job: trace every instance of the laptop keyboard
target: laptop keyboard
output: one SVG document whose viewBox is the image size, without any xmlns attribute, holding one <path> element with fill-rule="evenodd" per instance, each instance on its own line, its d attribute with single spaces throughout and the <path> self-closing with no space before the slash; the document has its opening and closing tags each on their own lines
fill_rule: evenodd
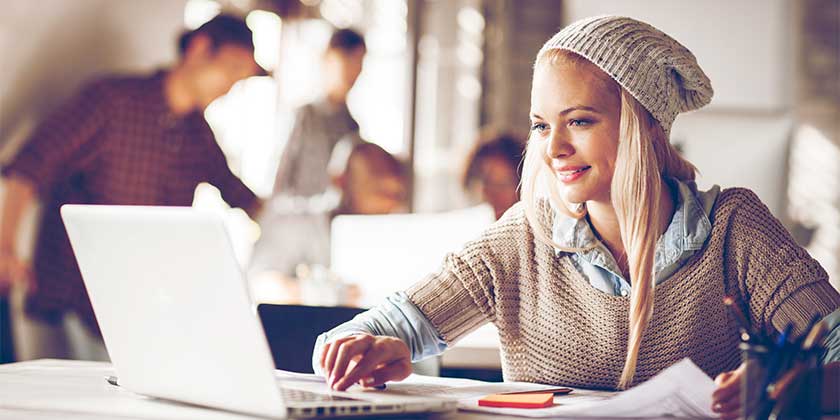
<svg viewBox="0 0 840 420">
<path fill-rule="evenodd" d="M 284 399 L 284 401 L 297 403 L 308 402 L 344 401 L 359 401 L 355 399 L 307 391 L 282 387 L 280 387 L 281 393 Z"/>
</svg>

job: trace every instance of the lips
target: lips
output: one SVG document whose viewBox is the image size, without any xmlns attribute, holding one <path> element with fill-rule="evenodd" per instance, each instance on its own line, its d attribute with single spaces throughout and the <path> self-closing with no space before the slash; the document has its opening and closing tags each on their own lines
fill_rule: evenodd
<svg viewBox="0 0 840 420">
<path fill-rule="evenodd" d="M 586 173 L 592 166 L 565 166 L 554 169 L 562 182 L 567 183 L 572 182 L 578 179 Z"/>
</svg>

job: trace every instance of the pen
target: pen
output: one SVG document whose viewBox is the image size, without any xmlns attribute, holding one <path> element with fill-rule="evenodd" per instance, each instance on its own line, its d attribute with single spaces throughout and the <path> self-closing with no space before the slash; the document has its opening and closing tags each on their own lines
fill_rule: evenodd
<svg viewBox="0 0 840 420">
<path fill-rule="evenodd" d="M 794 342 L 796 348 L 800 348 L 802 346 L 803 342 L 808 334 L 817 323 L 821 320 L 822 316 L 819 314 L 815 314 L 811 320 L 798 338 Z"/>
<path fill-rule="evenodd" d="M 736 320 L 739 325 L 740 330 L 741 334 L 741 339 L 746 342 L 751 340 L 752 333 L 749 322 L 742 312 L 738 308 L 735 304 L 735 299 L 731 296 L 725 296 L 723 300 L 723 304 L 729 308 L 730 312 Z"/>
<path fill-rule="evenodd" d="M 802 345 L 802 350 L 806 352 L 810 350 L 816 345 L 821 342 L 824 335 L 827 330 L 825 322 L 817 322 L 810 330 L 807 335 Z"/>
<path fill-rule="evenodd" d="M 783 371 L 784 367 L 788 362 L 788 358 L 785 349 L 787 342 L 787 338 L 791 333 L 794 325 L 790 322 L 777 337 L 775 343 L 775 348 L 770 354 L 765 374 L 765 378 L 762 382 L 761 392 L 769 392 L 771 383 L 774 381 L 779 373 Z"/>
<path fill-rule="evenodd" d="M 552 393 L 555 395 L 564 395 L 572 392 L 573 390 L 570 388 L 561 387 L 559 388 L 552 388 L 539 390 L 527 391 L 522 391 L 504 392 L 499 394 L 504 395 L 518 395 L 529 394 L 548 393 Z"/>
</svg>

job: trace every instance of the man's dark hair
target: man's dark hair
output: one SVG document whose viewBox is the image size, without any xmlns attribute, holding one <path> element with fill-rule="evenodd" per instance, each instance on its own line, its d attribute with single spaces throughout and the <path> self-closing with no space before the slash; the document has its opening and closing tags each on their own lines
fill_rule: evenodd
<svg viewBox="0 0 840 420">
<path fill-rule="evenodd" d="M 337 50 L 344 52 L 351 52 L 359 48 L 366 49 L 366 46 L 364 38 L 360 33 L 352 29 L 339 29 L 334 32 L 331 37 L 328 44 L 328 49 Z"/>
<path fill-rule="evenodd" d="M 254 47 L 252 31 L 248 27 L 242 18 L 226 14 L 220 14 L 203 24 L 197 29 L 183 33 L 178 40 L 179 53 L 183 55 L 193 38 L 197 35 L 206 35 L 210 40 L 214 50 L 225 44 L 235 44 L 249 49 L 253 51 Z"/>
</svg>

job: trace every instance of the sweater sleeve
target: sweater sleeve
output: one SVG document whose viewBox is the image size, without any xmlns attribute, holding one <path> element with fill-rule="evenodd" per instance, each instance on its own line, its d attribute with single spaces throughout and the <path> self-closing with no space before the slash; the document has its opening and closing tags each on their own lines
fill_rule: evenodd
<svg viewBox="0 0 840 420">
<path fill-rule="evenodd" d="M 439 272 L 431 275 L 408 289 L 407 294 L 411 300 L 426 316 L 449 346 L 486 323 L 496 321 L 496 288 L 501 284 L 508 284 L 515 281 L 523 247 L 519 242 L 532 240 L 521 203 L 515 205 L 498 221 L 484 232 L 479 238 L 466 244 L 461 251 L 447 256 Z"/>
<path fill-rule="evenodd" d="M 729 236 L 728 253 L 733 261 L 730 265 L 731 274 L 737 277 L 738 287 L 749 308 L 750 320 L 756 328 L 767 333 L 773 330 L 782 331 L 789 324 L 793 325 L 795 334 L 801 334 L 814 316 L 825 317 L 840 308 L 840 294 L 829 284 L 827 272 L 800 246 L 796 243 L 788 232 L 753 192 L 745 189 L 734 189 L 729 193 L 736 198 L 736 207 L 729 222 Z"/>
</svg>

